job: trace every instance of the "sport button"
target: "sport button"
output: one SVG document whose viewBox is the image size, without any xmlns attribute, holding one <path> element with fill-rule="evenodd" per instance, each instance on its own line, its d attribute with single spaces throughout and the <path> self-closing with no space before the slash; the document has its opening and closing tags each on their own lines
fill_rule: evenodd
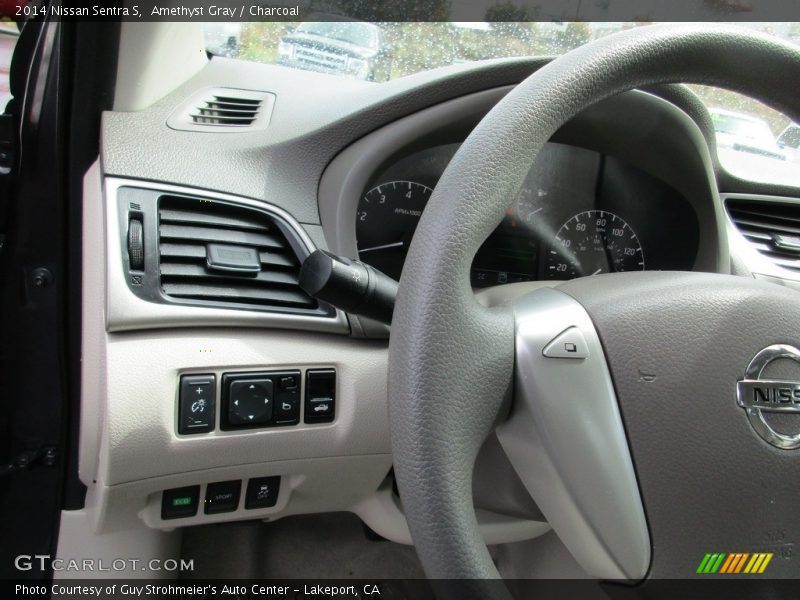
<svg viewBox="0 0 800 600">
<path fill-rule="evenodd" d="M 205 503 L 204 510 L 205 514 L 211 514 L 229 512 L 235 511 L 238 507 L 241 487 L 241 481 L 236 480 L 231 481 L 208 483 L 206 490 Z"/>
</svg>

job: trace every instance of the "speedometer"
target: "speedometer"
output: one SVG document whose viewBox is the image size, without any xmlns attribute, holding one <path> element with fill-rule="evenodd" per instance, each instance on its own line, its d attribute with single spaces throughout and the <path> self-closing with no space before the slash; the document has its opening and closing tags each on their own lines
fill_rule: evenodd
<svg viewBox="0 0 800 600">
<path fill-rule="evenodd" d="M 599 210 L 589 210 L 575 215 L 562 225 L 555 237 L 547 258 L 546 273 L 550 279 L 564 279 L 610 272 L 637 271 L 646 269 L 642 247 L 636 234 L 625 220 L 611 212 Z"/>
<path fill-rule="evenodd" d="M 432 189 L 424 184 L 404 180 L 382 183 L 368 191 L 360 200 L 357 210 L 356 233 L 359 258 L 395 279 L 399 279 L 411 239 L 424 209 L 432 193 Z"/>
</svg>

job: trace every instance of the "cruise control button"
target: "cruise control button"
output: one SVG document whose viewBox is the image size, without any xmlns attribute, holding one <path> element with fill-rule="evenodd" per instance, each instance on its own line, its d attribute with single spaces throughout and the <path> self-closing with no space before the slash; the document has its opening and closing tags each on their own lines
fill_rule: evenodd
<svg viewBox="0 0 800 600">
<path fill-rule="evenodd" d="M 589 356 L 588 345 L 583 334 L 578 328 L 573 326 L 564 331 L 558 335 L 545 346 L 543 353 L 544 357 L 557 358 L 585 359 Z"/>
</svg>

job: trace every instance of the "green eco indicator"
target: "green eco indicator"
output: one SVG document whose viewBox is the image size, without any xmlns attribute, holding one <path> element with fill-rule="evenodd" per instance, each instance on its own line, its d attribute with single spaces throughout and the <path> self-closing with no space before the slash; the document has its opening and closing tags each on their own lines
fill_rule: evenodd
<svg viewBox="0 0 800 600">
<path fill-rule="evenodd" d="M 173 498 L 172 503 L 173 507 L 186 506 L 190 505 L 192 500 L 190 496 L 186 496 L 184 497 L 179 497 Z"/>
</svg>

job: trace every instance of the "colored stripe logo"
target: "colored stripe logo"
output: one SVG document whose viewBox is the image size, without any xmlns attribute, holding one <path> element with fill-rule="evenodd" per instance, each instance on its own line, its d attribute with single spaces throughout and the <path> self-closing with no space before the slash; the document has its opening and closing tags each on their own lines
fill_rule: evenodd
<svg viewBox="0 0 800 600">
<path fill-rule="evenodd" d="M 702 574 L 763 574 L 773 557 L 773 553 L 745 553 L 706 553 L 695 573 Z"/>
</svg>

